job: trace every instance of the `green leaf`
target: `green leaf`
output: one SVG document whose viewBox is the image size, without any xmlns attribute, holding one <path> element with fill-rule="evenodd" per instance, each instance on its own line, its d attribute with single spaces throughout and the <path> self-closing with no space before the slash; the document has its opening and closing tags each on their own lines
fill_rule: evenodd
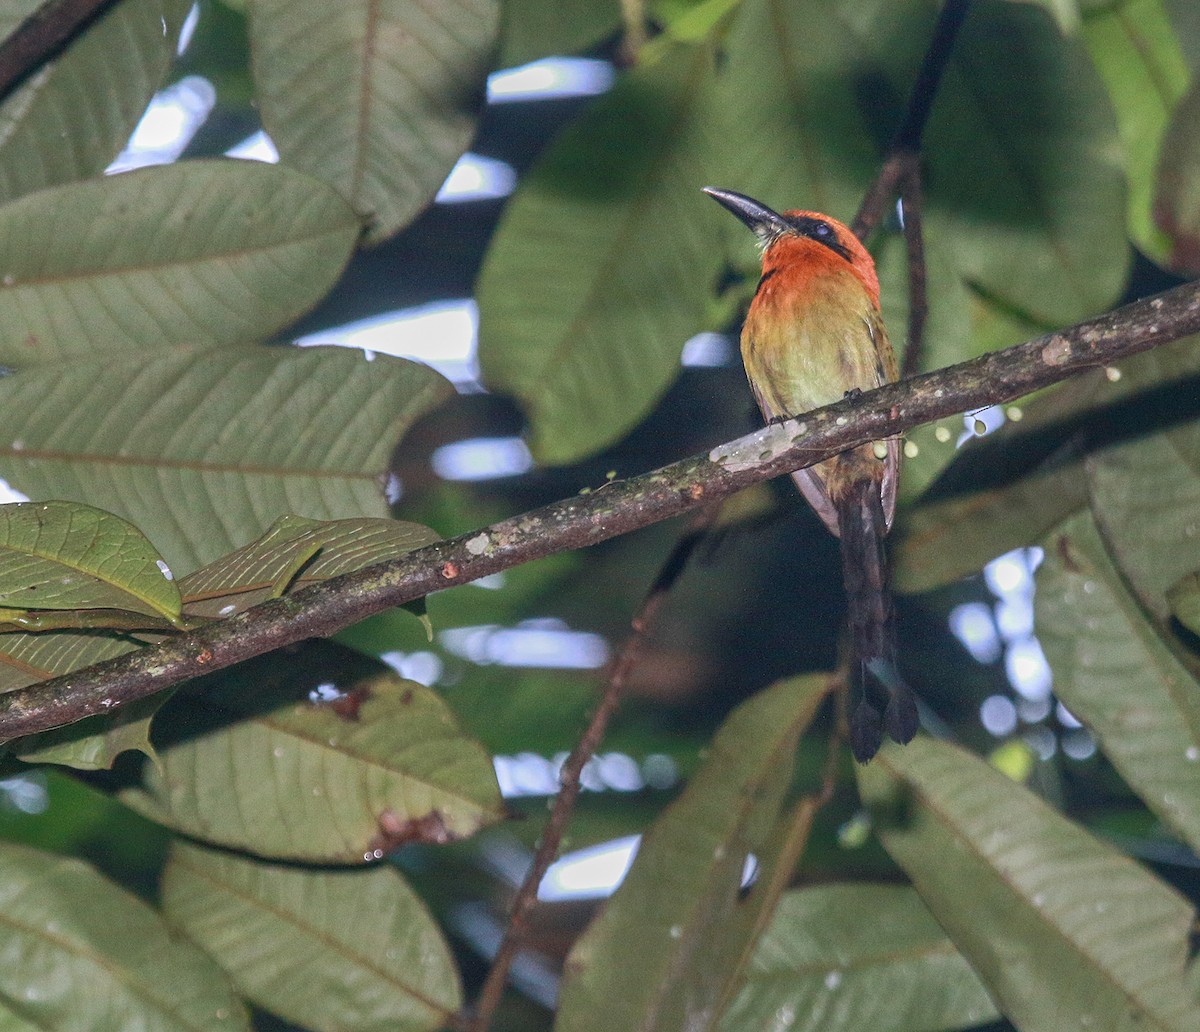
<svg viewBox="0 0 1200 1032">
<path fill-rule="evenodd" d="M 1194 634 L 1200 635 L 1200 573 L 1191 573 L 1178 580 L 1167 592 L 1167 600 L 1173 616 L 1185 627 Z"/>
<path fill-rule="evenodd" d="M 1160 148 L 1172 114 L 1187 86 L 1189 73 L 1179 40 L 1173 30 L 1163 0 L 1122 0 L 1090 9 L 1083 19 L 1083 40 L 1107 90 L 1114 109 L 1122 143 L 1128 191 L 1127 225 L 1132 242 L 1147 256 L 1165 265 L 1170 261 L 1171 239 L 1155 222 L 1154 200 Z"/>
<path fill-rule="evenodd" d="M 22 372 L 0 380 L 0 476 L 30 497 L 64 497 L 95 504 L 135 523 L 154 541 L 178 576 L 229 553 L 288 510 L 319 519 L 387 516 L 384 482 L 395 443 L 415 420 L 452 392 L 448 383 L 431 369 L 408 361 L 337 348 L 240 348 L 198 353 L 173 353 L 156 358 L 83 362 Z"/>
<path fill-rule="evenodd" d="M 249 1029 L 248 1017 L 215 963 L 197 947 L 175 935 L 147 905 L 80 862 L 7 843 L 0 846 L 0 937 L 5 945 L 5 963 L 0 969 L 0 1001 L 38 1029 L 144 1029 L 150 1032 Z"/>
<path fill-rule="evenodd" d="M 34 74 L 0 106 L 0 201 L 7 201 L 36 190 L 100 174 L 124 147 L 156 90 L 162 84 L 174 58 L 180 28 L 192 4 L 189 0 L 127 0 L 108 9 L 55 60 Z M 43 5 L 35 0 L 11 1 L 0 15 L 0 36 L 8 36 L 24 18 Z"/>
<path fill-rule="evenodd" d="M 908 875 L 937 920 L 986 985 L 1005 1016 L 1024 1032 L 1061 1032 L 1065 1024 L 1098 1030 L 1189 1030 L 1200 1024 L 1200 1007 L 1185 980 L 1189 934 L 1196 916 L 1186 899 L 1125 856 L 1097 840 L 980 759 L 946 743 L 919 738 L 906 747 L 886 746 L 870 765 L 858 769 L 860 790 L 872 810 L 883 845 Z"/>
<path fill-rule="evenodd" d="M 406 0 L 341 0 L 334 19 L 325 0 L 254 0 L 248 6 L 252 64 L 262 121 L 285 162 L 334 185 L 368 223 L 370 240 L 378 242 L 404 226 L 430 202 L 475 133 L 499 17 L 499 0 L 450 0 L 433 6 Z"/>
<path fill-rule="evenodd" d="M 632 867 L 615 895 L 573 948 L 566 965 L 556 1029 L 561 1032 L 596 1028 L 596 1014 L 604 1014 L 606 1027 L 643 1030 L 712 1029 L 797 859 L 785 844 L 794 829 L 781 822 L 790 786 L 795 745 L 828 690 L 829 675 L 815 675 L 776 684 L 734 710 L 714 739 L 708 759 L 681 795 L 646 834 Z M 744 899 L 739 896 L 746 859 L 753 853 L 759 862 L 759 880 Z"/>
<path fill-rule="evenodd" d="M 359 226 L 353 212 L 325 185 L 285 168 L 257 162 L 214 160 L 183 162 L 42 190 L 0 207 L 0 360 L 13 368 L 102 355 L 119 358 L 175 345 L 211 347 L 264 338 L 296 318 L 319 300 L 338 277 L 354 245 Z"/>
<path fill-rule="evenodd" d="M 34 609 L 64 610 L 92 608 L 118 609 L 153 615 L 173 622 L 180 616 L 180 593 L 169 568 L 143 534 L 123 519 L 81 503 L 53 501 L 44 503 L 18 503 L 0 506 L 0 608 L 17 610 Z"/>
<path fill-rule="evenodd" d="M 1035 608 L 1039 636 L 1054 674 L 1055 694 L 1086 725 L 1116 768 L 1153 812 L 1194 848 L 1200 848 L 1200 686 L 1163 640 L 1158 629 L 1127 591 L 1087 513 L 1080 513 L 1045 541 L 1045 559 L 1038 572 Z"/>
<path fill-rule="evenodd" d="M 506 210 L 479 277 L 480 361 L 488 385 L 518 398 L 530 422 L 531 446 L 541 462 L 569 462 L 617 440 L 648 412 L 678 372 L 682 344 L 700 328 L 705 302 L 722 264 L 710 230 L 719 212 L 700 191 L 712 171 L 707 134 L 713 131 L 702 100 L 713 87 L 713 55 L 708 46 L 671 48 L 660 61 L 628 73 L 556 141 L 527 176 Z"/>
<path fill-rule="evenodd" d="M 746 983 L 720 1025 L 727 1030 L 786 1028 L 791 1032 L 832 1032 L 836 1029 L 869 1029 L 873 1032 L 939 1032 L 996 1020 L 999 1016 L 985 988 L 911 888 L 863 884 L 818 886 L 785 893 L 754 955 Z"/>
<path fill-rule="evenodd" d="M 1147 436 L 1138 435 L 1095 454 L 1086 463 L 1092 511 L 1114 561 L 1142 606 L 1161 621 L 1170 615 L 1165 593 L 1184 570 L 1200 568 L 1200 438 L 1200 425 L 1191 414 L 1195 393 L 1194 383 L 1184 384 L 1177 401 L 1189 411 L 1189 420 L 1167 430 Z M 1169 404 L 1166 395 L 1144 399 L 1143 411 L 1153 417 L 1166 416 Z M 1156 358 L 1161 368 L 1195 363 L 1195 358 L 1188 359 L 1176 351 Z"/>
<path fill-rule="evenodd" d="M 180 584 L 190 616 L 227 617 L 268 599 L 339 574 L 354 571 L 440 540 L 436 532 L 419 524 L 385 519 L 351 519 L 319 522 L 292 515 L 280 516 L 263 537 L 189 575 Z"/>
<path fill-rule="evenodd" d="M 53 763 L 84 770 L 110 770 L 119 755 L 128 751 L 140 752 L 155 762 L 157 757 L 150 739 L 151 720 L 172 694 L 170 690 L 123 706 L 110 715 L 100 715 L 83 719 L 67 726 L 17 739 L 6 745 L 12 754 L 27 763 Z"/>
<path fill-rule="evenodd" d="M 500 50 L 496 64 L 501 68 L 516 66 L 549 56 L 575 54 L 592 47 L 615 34 L 621 25 L 620 0 L 561 0 L 550 5 L 541 0 L 504 0 L 501 7 Z"/>
<path fill-rule="evenodd" d="M 1169 240 L 1169 267 L 1183 275 L 1196 275 L 1200 268 L 1200 176 L 1197 172 L 1200 150 L 1197 140 L 1200 135 L 1200 78 L 1178 104 L 1169 127 L 1163 139 L 1155 192 L 1153 213 L 1156 223 Z"/>
<path fill-rule="evenodd" d="M 462 839 L 504 816 L 491 760 L 480 746 L 463 734 L 437 694 L 333 645 L 312 643 L 293 655 L 255 661 L 213 678 L 207 687 L 175 696 L 160 722 L 165 734 L 156 740 L 161 763 L 146 766 L 142 788 L 128 791 L 122 798 L 145 816 L 202 840 L 274 858 L 333 863 L 365 863 L 408 841 L 447 842 Z"/>
<path fill-rule="evenodd" d="M 314 1032 L 421 1032 L 446 1027 L 463 1000 L 451 952 L 424 904 L 394 868 L 385 865 L 366 870 L 310 870 L 276 865 L 179 842 L 174 843 L 163 875 L 162 894 L 165 915 L 225 967 L 238 990 L 257 1005 Z"/>
</svg>

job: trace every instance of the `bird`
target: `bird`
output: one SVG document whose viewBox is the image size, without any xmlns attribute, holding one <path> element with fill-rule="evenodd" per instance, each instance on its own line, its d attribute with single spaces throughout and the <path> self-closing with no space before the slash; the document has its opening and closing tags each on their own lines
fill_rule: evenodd
<svg viewBox="0 0 1200 1032">
<path fill-rule="evenodd" d="M 747 377 L 765 421 L 777 422 L 897 380 L 897 362 L 879 309 L 880 286 L 872 257 L 850 228 L 830 216 L 802 209 L 777 212 L 747 195 L 705 186 L 704 191 L 754 232 L 762 253 L 762 272 L 742 328 L 740 347 Z M 898 438 L 859 446 L 792 474 L 799 490 L 830 531 L 840 539 L 853 660 L 851 681 L 855 692 L 850 719 L 850 747 L 858 763 L 867 763 L 880 748 L 884 734 L 904 745 L 914 737 L 920 723 L 913 694 L 898 672 L 894 614 L 885 539 L 894 517 L 901 456 Z"/>
</svg>

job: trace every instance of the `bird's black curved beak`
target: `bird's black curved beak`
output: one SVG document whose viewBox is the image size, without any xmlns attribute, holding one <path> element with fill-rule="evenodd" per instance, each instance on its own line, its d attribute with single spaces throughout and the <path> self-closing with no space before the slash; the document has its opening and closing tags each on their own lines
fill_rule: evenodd
<svg viewBox="0 0 1200 1032">
<path fill-rule="evenodd" d="M 702 190 L 728 210 L 753 231 L 764 248 L 783 233 L 795 232 L 794 227 L 775 211 L 746 195 L 732 191 L 703 186 Z"/>
</svg>

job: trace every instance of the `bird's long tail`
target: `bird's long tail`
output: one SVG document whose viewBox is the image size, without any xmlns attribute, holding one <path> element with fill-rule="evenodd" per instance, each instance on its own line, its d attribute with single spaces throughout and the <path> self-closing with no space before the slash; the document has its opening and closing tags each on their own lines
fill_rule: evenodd
<svg viewBox="0 0 1200 1032">
<path fill-rule="evenodd" d="M 914 696 L 900 676 L 896 661 L 896 639 L 888 559 L 885 546 L 886 524 L 878 482 L 869 477 L 857 477 L 847 484 L 835 503 L 838 509 L 845 589 L 847 594 L 853 654 L 853 682 L 856 690 L 850 722 L 850 743 L 855 759 L 864 764 L 878 751 L 884 733 L 902 745 L 913 739 L 919 724 Z"/>
</svg>

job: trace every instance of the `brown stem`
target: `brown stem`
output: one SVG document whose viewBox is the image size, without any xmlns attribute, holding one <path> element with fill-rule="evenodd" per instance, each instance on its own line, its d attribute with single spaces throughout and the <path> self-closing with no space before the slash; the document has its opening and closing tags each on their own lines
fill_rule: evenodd
<svg viewBox="0 0 1200 1032">
<path fill-rule="evenodd" d="M 509 970 L 523 942 L 528 915 L 536 901 L 538 888 L 546 872 L 555 859 L 580 791 L 583 770 L 598 748 L 623 696 L 627 679 L 644 645 L 651 624 L 694 551 L 719 513 L 720 505 L 712 504 L 700 508 L 684 533 L 680 536 L 631 622 L 631 631 L 611 668 L 604 693 L 583 735 L 562 767 L 559 776 L 560 788 L 528 873 L 514 900 L 506 932 L 481 991 L 474 1016 L 466 1025 L 467 1032 L 486 1032 L 503 995 Z"/>
<path fill-rule="evenodd" d="M 114 5 L 115 0 L 48 0 L 21 23 L 0 45 L 0 100 L 4 99 L 27 77 L 60 51 L 108 8 Z"/>
<path fill-rule="evenodd" d="M 907 175 L 906 169 L 917 162 L 924 131 L 958 34 L 969 10 L 971 0 L 946 0 L 939 13 L 929 45 L 925 53 L 906 108 L 906 113 L 889 146 L 885 159 L 875 180 L 869 188 L 851 225 L 852 229 L 859 238 L 865 240 L 877 227 L 887 204 Z"/>
<path fill-rule="evenodd" d="M 0 740 L 61 726 L 310 637 L 327 636 L 374 613 L 545 556 L 597 543 L 727 497 L 749 485 L 810 465 L 861 444 L 886 438 L 949 415 L 1009 401 L 1074 375 L 1200 331 L 1200 283 L 1190 283 L 1075 326 L 947 368 L 900 381 L 783 422 L 654 471 L 607 485 L 603 490 L 570 498 L 269 601 L 199 630 L 51 680 L 0 695 Z"/>
<path fill-rule="evenodd" d="M 901 376 L 905 378 L 915 375 L 919 368 L 928 310 L 927 273 L 923 241 L 921 177 L 919 162 L 913 161 L 900 185 L 909 279 L 909 298 L 908 331 Z"/>
</svg>

